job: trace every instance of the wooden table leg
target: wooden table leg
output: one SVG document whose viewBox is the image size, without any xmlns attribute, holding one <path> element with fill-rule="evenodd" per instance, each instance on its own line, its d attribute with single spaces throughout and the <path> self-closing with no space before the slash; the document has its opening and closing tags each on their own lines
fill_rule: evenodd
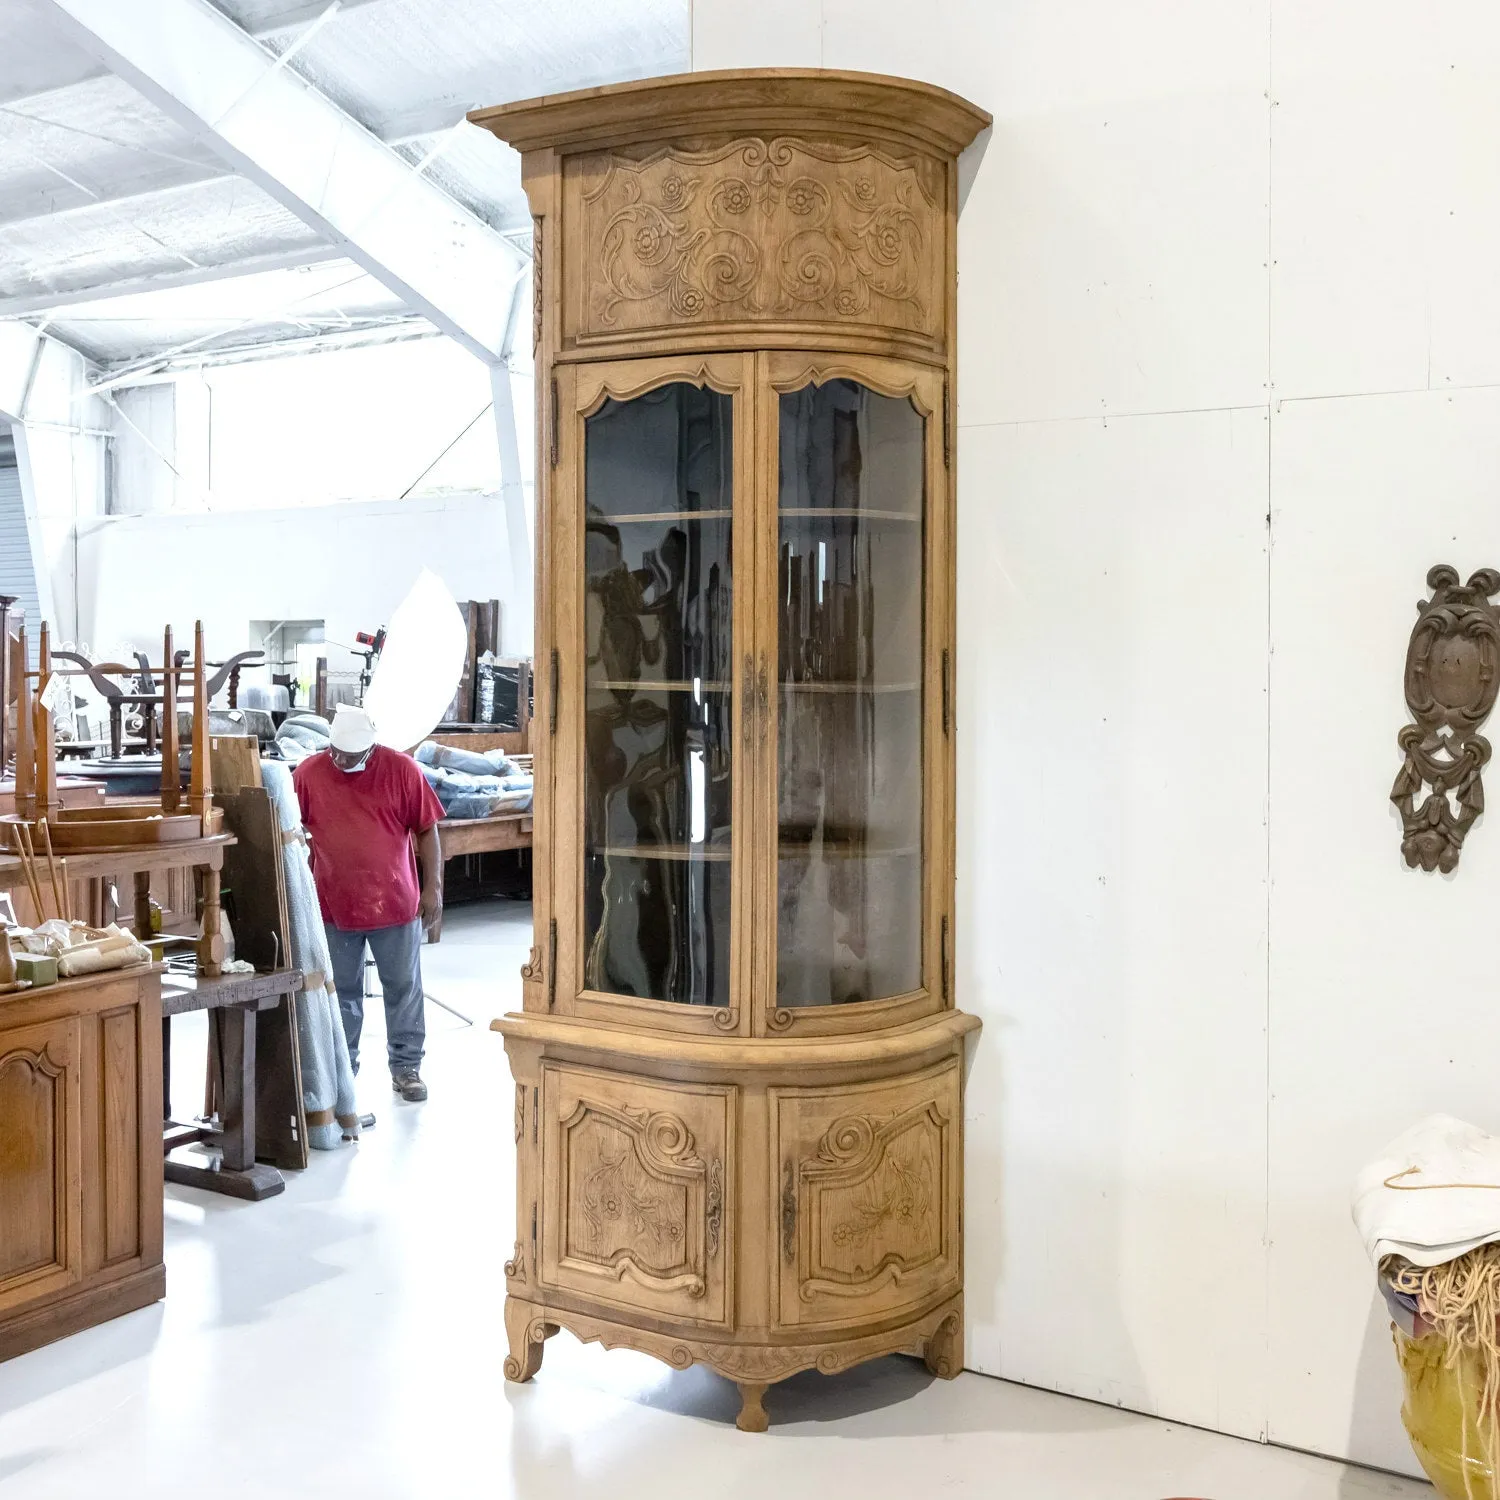
<svg viewBox="0 0 1500 1500">
<path fill-rule="evenodd" d="M 134 923 L 136 939 L 143 943 L 148 941 L 152 935 L 151 918 L 151 874 L 149 870 L 134 872 Z"/>
<path fill-rule="evenodd" d="M 220 1109 L 221 1129 L 211 1140 L 218 1149 L 218 1158 L 202 1163 L 168 1156 L 163 1164 L 166 1181 L 259 1202 L 284 1190 L 286 1182 L 277 1167 L 255 1161 L 255 1081 L 256 1009 L 252 1007 L 224 1007 L 216 1011 L 223 1052 L 223 1093 Z"/>
<path fill-rule="evenodd" d="M 221 930 L 220 913 L 221 874 L 219 869 L 210 867 L 202 869 L 202 934 L 198 946 L 199 970 L 206 977 L 217 977 L 221 976 L 225 953 L 225 945 Z"/>
</svg>

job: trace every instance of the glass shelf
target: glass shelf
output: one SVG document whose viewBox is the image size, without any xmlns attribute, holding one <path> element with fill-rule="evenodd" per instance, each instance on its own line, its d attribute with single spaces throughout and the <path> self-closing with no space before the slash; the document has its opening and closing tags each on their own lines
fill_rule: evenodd
<svg viewBox="0 0 1500 1500">
<path fill-rule="evenodd" d="M 675 510 L 619 514 L 605 514 L 600 512 L 590 511 L 586 518 L 587 525 L 640 525 L 664 522 L 698 522 L 728 520 L 732 519 L 732 511 L 728 509 L 694 510 L 679 509 Z"/>
</svg>

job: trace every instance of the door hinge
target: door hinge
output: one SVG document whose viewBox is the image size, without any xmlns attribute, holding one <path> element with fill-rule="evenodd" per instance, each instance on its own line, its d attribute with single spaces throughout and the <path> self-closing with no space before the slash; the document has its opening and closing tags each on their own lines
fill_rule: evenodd
<svg viewBox="0 0 1500 1500">
<path fill-rule="evenodd" d="M 548 1011 L 554 1009 L 556 994 L 557 948 L 557 922 L 555 917 L 549 920 L 548 988 Z"/>
<path fill-rule="evenodd" d="M 796 1170 L 792 1161 L 786 1161 L 784 1171 L 784 1183 L 781 1204 L 781 1231 L 783 1255 L 787 1264 L 794 1264 L 796 1256 L 797 1204 L 796 1185 Z"/>
<path fill-rule="evenodd" d="M 755 692 L 755 663 L 753 653 L 747 652 L 744 658 L 744 664 L 741 712 L 743 748 L 747 758 L 751 752 L 754 744 L 756 703 Z"/>
<path fill-rule="evenodd" d="M 555 736 L 558 722 L 558 704 L 560 681 L 560 661 L 558 649 L 552 648 L 550 655 L 548 706 L 549 724 L 549 735 Z"/>
<path fill-rule="evenodd" d="M 559 459 L 559 414 L 560 408 L 558 383 L 555 376 L 551 379 L 550 392 L 550 445 L 549 449 L 550 467 L 556 469 Z"/>
<path fill-rule="evenodd" d="M 941 693 L 942 729 L 945 737 L 950 734 L 951 716 L 951 651 L 944 647 L 941 660 Z"/>
<path fill-rule="evenodd" d="M 942 421 L 943 425 L 943 458 L 945 469 L 951 468 L 951 454 L 952 450 L 951 431 L 951 399 L 949 386 L 945 380 L 943 391 Z"/>
<path fill-rule="evenodd" d="M 941 991 L 943 1002 L 948 1003 L 950 993 L 949 918 L 945 912 L 941 920 L 940 952 L 941 972 Z"/>
</svg>

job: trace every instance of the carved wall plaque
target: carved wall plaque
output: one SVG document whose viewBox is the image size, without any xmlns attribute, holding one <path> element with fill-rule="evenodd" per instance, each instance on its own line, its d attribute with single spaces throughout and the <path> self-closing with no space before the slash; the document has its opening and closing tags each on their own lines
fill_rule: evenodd
<svg viewBox="0 0 1500 1500">
<path fill-rule="evenodd" d="M 944 199 L 943 170 L 933 158 L 900 159 L 871 146 L 851 147 L 781 137 L 741 139 L 712 150 L 662 149 L 640 161 L 619 153 L 589 160 L 583 235 L 589 252 L 580 330 L 585 336 L 690 323 L 710 324 L 747 319 L 871 324 L 917 334 L 941 335 L 943 248 L 936 230 Z"/>
<path fill-rule="evenodd" d="M 1477 732 L 1493 708 L 1500 683 L 1500 611 L 1489 599 L 1500 591 L 1500 571 L 1482 568 L 1461 586 L 1456 569 L 1439 564 L 1426 575 L 1432 598 L 1418 603 L 1418 620 L 1410 637 L 1405 670 L 1405 697 L 1416 723 L 1402 728 L 1397 739 L 1405 758 L 1390 795 L 1402 815 L 1402 852 L 1409 867 L 1448 872 L 1456 868 L 1466 833 L 1484 808 L 1481 773 L 1491 754 L 1490 742 Z"/>
</svg>

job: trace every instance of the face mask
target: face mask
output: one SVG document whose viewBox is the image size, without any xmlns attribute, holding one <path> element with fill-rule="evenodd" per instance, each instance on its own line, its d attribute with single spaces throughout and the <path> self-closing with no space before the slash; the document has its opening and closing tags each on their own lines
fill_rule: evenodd
<svg viewBox="0 0 1500 1500">
<path fill-rule="evenodd" d="M 346 765 L 335 762 L 339 769 L 347 774 L 353 774 L 363 770 L 366 766 L 370 758 L 371 751 L 366 751 L 357 762 L 351 765 Z"/>
</svg>

